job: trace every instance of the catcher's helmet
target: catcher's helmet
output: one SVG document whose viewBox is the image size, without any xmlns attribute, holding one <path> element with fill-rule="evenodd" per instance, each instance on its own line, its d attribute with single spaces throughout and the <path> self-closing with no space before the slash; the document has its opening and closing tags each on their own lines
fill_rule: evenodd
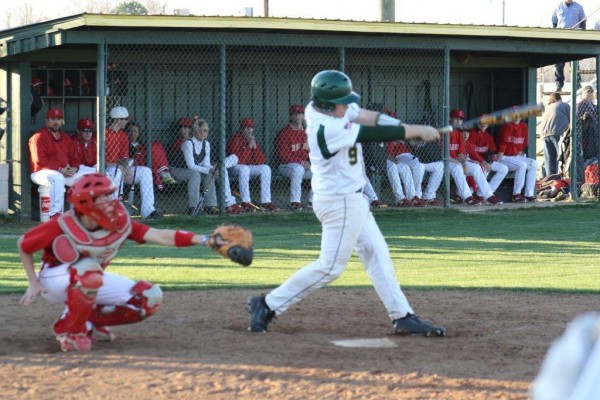
<svg viewBox="0 0 600 400">
<path fill-rule="evenodd" d="M 94 203 L 96 198 L 105 195 L 112 195 L 117 189 L 113 182 L 105 175 L 98 173 L 91 173 L 83 176 L 72 185 L 67 194 L 67 200 L 73 207 L 77 213 L 86 215 L 105 229 L 112 231 L 116 230 L 120 226 L 119 221 L 122 220 L 122 214 L 124 210 L 118 199 L 110 198 L 112 199 L 98 204 Z"/>
<path fill-rule="evenodd" d="M 352 91 L 352 83 L 349 77 L 342 72 L 334 70 L 325 70 L 316 74 L 311 81 L 311 94 L 315 107 L 330 112 L 334 110 L 336 104 L 348 104 L 360 101 L 360 95 Z"/>
<path fill-rule="evenodd" d="M 459 118 L 464 120 L 465 119 L 465 115 L 463 111 L 460 109 L 456 108 L 456 109 L 451 110 L 450 114 L 450 118 Z"/>
</svg>

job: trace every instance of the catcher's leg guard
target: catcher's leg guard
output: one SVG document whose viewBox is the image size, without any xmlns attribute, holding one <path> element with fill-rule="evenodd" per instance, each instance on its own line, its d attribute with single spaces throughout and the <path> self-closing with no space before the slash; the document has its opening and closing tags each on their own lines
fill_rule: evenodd
<svg viewBox="0 0 600 400">
<path fill-rule="evenodd" d="M 162 303 L 162 291 L 159 286 L 145 281 L 138 281 L 131 290 L 133 297 L 128 301 L 126 305 L 110 306 L 97 306 L 88 320 L 95 326 L 98 327 L 128 324 L 139 322 L 154 314 Z"/>
<path fill-rule="evenodd" d="M 58 335 L 69 334 L 84 334 L 87 332 L 86 323 L 92 311 L 97 294 L 98 289 L 102 286 L 102 277 L 103 271 L 100 265 L 96 260 L 89 258 L 83 258 L 78 261 L 69 267 L 70 279 L 70 285 L 67 290 L 66 311 L 60 319 L 54 324 L 53 329 L 54 333 Z"/>
</svg>

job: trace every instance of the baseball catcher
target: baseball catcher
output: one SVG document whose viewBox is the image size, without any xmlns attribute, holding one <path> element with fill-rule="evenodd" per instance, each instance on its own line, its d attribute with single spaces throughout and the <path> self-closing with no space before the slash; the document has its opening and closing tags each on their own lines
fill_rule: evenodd
<svg viewBox="0 0 600 400">
<path fill-rule="evenodd" d="M 72 209 L 28 231 L 18 239 L 17 246 L 30 285 L 19 302 L 26 306 L 32 304 L 40 293 L 51 303 L 65 305 L 65 310 L 52 328 L 63 351 L 90 351 L 94 339 L 100 336 L 112 341 L 115 337 L 110 330 L 110 326 L 140 322 L 154 314 L 162 303 L 162 291 L 158 285 L 142 280 L 136 282 L 126 277 L 104 271 L 127 239 L 142 244 L 147 242 L 161 245 L 183 247 L 197 245 L 209 246 L 225 256 L 244 265 L 249 265 L 252 260 L 252 234 L 242 227 L 222 225 L 209 235 L 201 235 L 180 230 L 156 229 L 131 219 L 125 208 L 113 195 L 117 189 L 113 182 L 104 174 L 94 173 L 81 177 L 66 194 Z M 34 265 L 34 252 L 42 251 L 41 271 L 36 275 Z"/>
</svg>

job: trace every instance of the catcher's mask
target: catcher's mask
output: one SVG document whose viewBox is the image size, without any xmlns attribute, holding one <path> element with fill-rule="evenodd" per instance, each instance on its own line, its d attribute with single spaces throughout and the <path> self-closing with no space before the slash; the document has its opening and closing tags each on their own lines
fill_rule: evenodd
<svg viewBox="0 0 600 400">
<path fill-rule="evenodd" d="M 316 74 L 311 81 L 311 94 L 315 107 L 321 110 L 328 112 L 334 111 L 337 104 L 348 104 L 360 101 L 360 95 L 352 91 L 352 83 L 349 77 L 342 72 L 334 70 L 325 70 Z"/>
<path fill-rule="evenodd" d="M 67 194 L 67 200 L 73 207 L 77 213 L 85 215 L 97 223 L 103 228 L 112 231 L 117 230 L 118 226 L 119 214 L 121 210 L 120 204 L 118 199 L 112 199 L 99 203 L 95 202 L 96 198 L 105 195 L 112 195 L 117 189 L 113 182 L 105 175 L 98 173 L 94 173 L 83 176 L 78 180 L 74 184 L 69 190 Z"/>
</svg>

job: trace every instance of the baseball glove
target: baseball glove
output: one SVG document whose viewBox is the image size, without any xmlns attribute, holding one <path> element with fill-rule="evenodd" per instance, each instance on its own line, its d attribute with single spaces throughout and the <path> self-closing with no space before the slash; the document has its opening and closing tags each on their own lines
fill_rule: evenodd
<svg viewBox="0 0 600 400">
<path fill-rule="evenodd" d="M 253 257 L 253 240 L 252 233 L 248 230 L 240 226 L 234 225 L 222 224 L 215 229 L 209 236 L 207 244 L 214 250 L 223 256 L 230 259 L 235 262 L 248 267 L 252 263 Z"/>
</svg>

